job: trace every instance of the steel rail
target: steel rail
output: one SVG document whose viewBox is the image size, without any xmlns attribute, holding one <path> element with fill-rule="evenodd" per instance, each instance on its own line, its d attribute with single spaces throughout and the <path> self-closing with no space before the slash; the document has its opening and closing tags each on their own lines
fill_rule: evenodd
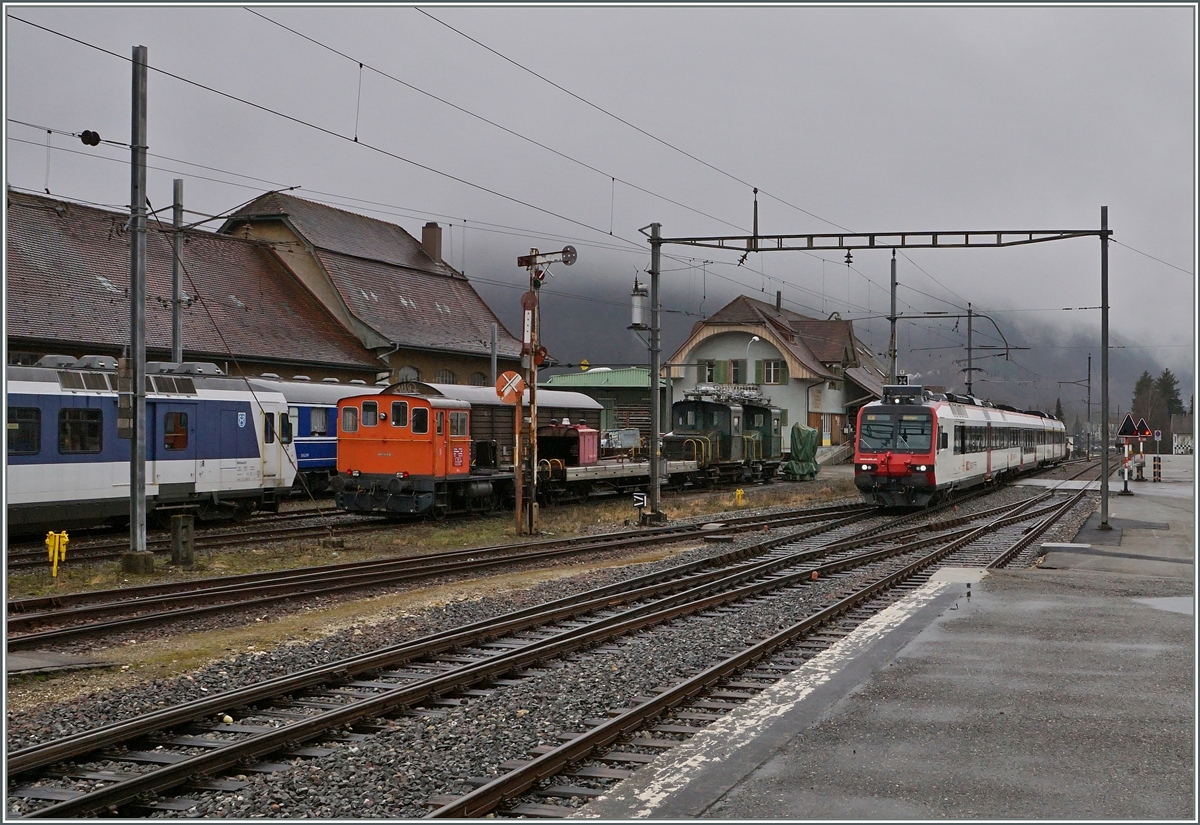
<svg viewBox="0 0 1200 825">
<path fill-rule="evenodd" d="M 59 816 L 94 811 L 122 803 L 148 792 L 158 792 L 187 781 L 194 775 L 205 775 L 315 737 L 330 728 L 352 723 L 508 673 L 551 658 L 684 615 L 805 580 L 812 569 L 829 573 L 854 563 L 847 559 L 748 584 L 725 590 L 731 579 L 762 578 L 764 566 L 778 567 L 788 563 L 788 559 L 776 559 L 736 574 L 614 616 L 600 619 L 583 628 L 569 630 L 443 674 L 439 674 L 326 713 L 313 719 L 292 723 L 274 731 L 261 733 L 216 751 L 191 757 L 162 769 L 32 812 L 29 816 Z M 883 550 L 864 555 L 861 563 L 879 556 Z M 891 554 L 909 551 L 892 548 Z M 10 775 L 16 766 L 10 758 Z M 1029 501 L 1015 509 L 1028 508 Z"/>
<path fill-rule="evenodd" d="M 568 766 L 634 732 L 667 710 L 702 692 L 714 684 L 792 642 L 798 637 L 844 613 L 888 588 L 905 580 L 997 527 L 998 520 L 968 531 L 934 551 L 823 609 L 809 617 L 761 642 L 750 647 L 628 711 L 455 800 L 428 814 L 427 818 L 478 817 L 489 813 L 506 800 L 561 772 Z M 1014 516 L 1031 505 L 1027 501 L 1014 509 Z"/>
</svg>

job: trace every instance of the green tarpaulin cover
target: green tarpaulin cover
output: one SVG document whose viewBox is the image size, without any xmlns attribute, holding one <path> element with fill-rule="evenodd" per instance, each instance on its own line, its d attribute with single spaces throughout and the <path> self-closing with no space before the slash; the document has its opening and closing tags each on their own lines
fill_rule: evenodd
<svg viewBox="0 0 1200 825">
<path fill-rule="evenodd" d="M 790 480 L 814 480 L 820 470 L 815 458 L 818 444 L 818 431 L 797 422 L 792 426 L 790 445 L 791 460 L 784 464 L 782 470 L 784 477 Z"/>
</svg>

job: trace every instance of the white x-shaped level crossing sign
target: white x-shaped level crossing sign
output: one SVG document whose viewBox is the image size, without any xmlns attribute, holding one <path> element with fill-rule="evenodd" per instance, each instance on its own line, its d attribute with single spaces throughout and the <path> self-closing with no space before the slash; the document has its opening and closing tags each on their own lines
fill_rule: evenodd
<svg viewBox="0 0 1200 825">
<path fill-rule="evenodd" d="M 506 371 L 499 376 L 496 385 L 497 393 L 505 403 L 514 404 L 522 397 L 525 389 L 525 381 L 516 371 Z"/>
</svg>

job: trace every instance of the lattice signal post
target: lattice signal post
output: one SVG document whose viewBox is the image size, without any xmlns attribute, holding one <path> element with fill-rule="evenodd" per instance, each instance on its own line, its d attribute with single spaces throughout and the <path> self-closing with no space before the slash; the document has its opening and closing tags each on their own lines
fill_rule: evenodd
<svg viewBox="0 0 1200 825">
<path fill-rule="evenodd" d="M 525 491 L 522 495 L 522 467 L 517 465 L 518 534 L 538 535 L 537 474 L 537 369 L 547 357 L 547 352 L 540 342 L 540 320 L 539 289 L 549 274 L 549 264 L 560 262 L 569 267 L 578 259 L 574 246 L 567 245 L 559 252 L 541 253 L 534 247 L 528 255 L 518 257 L 517 265 L 528 270 L 530 278 L 530 288 L 521 298 L 523 314 L 522 367 L 526 372 L 526 384 L 529 394 L 528 448 L 526 452 L 529 470 L 526 474 Z M 518 396 L 515 412 L 519 427 L 521 414 L 521 400 Z"/>
</svg>

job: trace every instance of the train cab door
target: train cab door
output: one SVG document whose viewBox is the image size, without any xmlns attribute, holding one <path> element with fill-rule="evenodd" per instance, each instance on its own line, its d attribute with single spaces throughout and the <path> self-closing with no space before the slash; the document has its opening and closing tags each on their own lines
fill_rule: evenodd
<svg viewBox="0 0 1200 825">
<path fill-rule="evenodd" d="M 990 478 L 992 474 L 992 449 L 994 445 L 993 438 L 993 427 L 990 421 L 986 423 L 985 438 L 986 464 L 985 469 L 985 477 Z"/>
<path fill-rule="evenodd" d="M 194 492 L 197 478 L 197 449 L 198 405 L 193 402 L 169 400 L 156 400 L 146 405 L 154 407 L 152 413 L 147 416 L 150 426 L 147 436 L 147 454 L 148 464 L 152 461 L 152 469 L 148 467 L 147 480 L 160 486 L 159 495 L 163 498 L 171 498 L 175 494 L 190 494 Z"/>
<path fill-rule="evenodd" d="M 447 477 L 449 469 L 447 465 L 448 457 L 448 434 L 446 410 L 437 409 L 433 411 L 434 423 L 434 434 L 433 438 L 434 452 L 433 458 L 434 472 L 437 477 L 443 479 Z"/>
</svg>

